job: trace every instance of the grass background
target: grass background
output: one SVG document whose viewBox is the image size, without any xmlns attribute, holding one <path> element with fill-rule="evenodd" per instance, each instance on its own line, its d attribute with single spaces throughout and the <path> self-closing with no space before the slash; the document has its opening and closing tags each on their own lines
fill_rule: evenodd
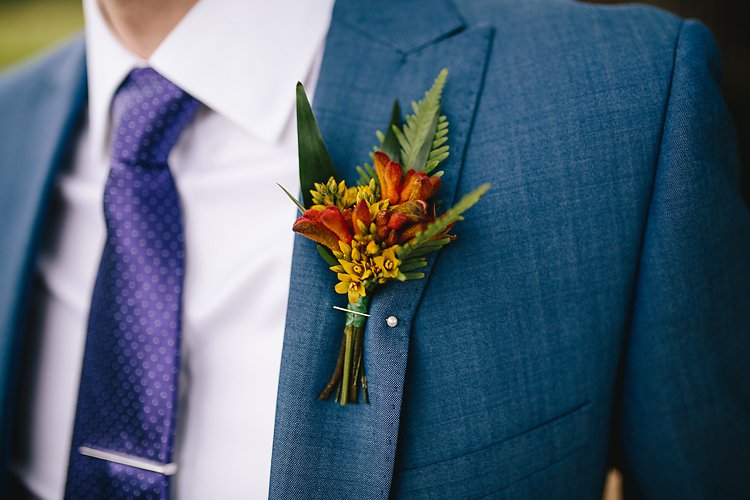
<svg viewBox="0 0 750 500">
<path fill-rule="evenodd" d="M 0 4 L 0 68 L 4 68 L 26 58 L 42 49 L 68 37 L 82 29 L 83 25 L 82 4 L 81 0 L 2 0 Z"/>
</svg>

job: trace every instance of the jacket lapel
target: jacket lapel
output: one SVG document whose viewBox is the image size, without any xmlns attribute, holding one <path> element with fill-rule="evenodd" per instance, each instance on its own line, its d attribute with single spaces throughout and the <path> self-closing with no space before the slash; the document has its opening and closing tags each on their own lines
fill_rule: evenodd
<svg viewBox="0 0 750 500">
<path fill-rule="evenodd" d="M 2 458 L 7 459 L 13 411 L 12 406 L 22 332 L 36 252 L 54 174 L 70 146 L 70 142 L 85 99 L 86 86 L 83 38 L 75 41 L 44 62 L 44 66 L 20 71 L 4 80 L 8 87 L 2 90 L 12 99 L 3 103 L 4 124 L 10 124 L 10 129 L 0 129 L 0 208 L 0 229 L 3 235 L 0 239 L 0 358 L 0 395 L 2 399 L 1 432 Z"/>
<path fill-rule="evenodd" d="M 383 287 L 372 297 L 365 337 L 365 358 L 371 404 L 341 406 L 315 399 L 333 370 L 345 317 L 332 306 L 344 306 L 346 298 L 333 292 L 335 277 L 316 252 L 313 242 L 296 237 L 277 406 L 271 479 L 271 496 L 278 498 L 312 497 L 331 498 L 389 496 L 397 439 L 411 324 L 429 277 L 434 258 L 427 269 L 427 278 Z M 483 78 L 492 29 L 467 27 L 449 3 L 405 1 L 396 2 L 337 2 L 327 40 L 324 59 L 314 101 L 316 117 L 338 171 L 351 184 L 358 178 L 353 166 L 368 161 L 367 153 L 376 141 L 374 131 L 386 127 L 394 97 L 401 100 L 403 108 L 423 94 L 443 66 L 450 72 L 443 96 L 443 110 L 450 122 L 451 157 L 445 164 L 441 197 L 446 207 L 452 204 Z M 396 328 L 386 326 L 389 315 L 399 319 Z"/>
</svg>

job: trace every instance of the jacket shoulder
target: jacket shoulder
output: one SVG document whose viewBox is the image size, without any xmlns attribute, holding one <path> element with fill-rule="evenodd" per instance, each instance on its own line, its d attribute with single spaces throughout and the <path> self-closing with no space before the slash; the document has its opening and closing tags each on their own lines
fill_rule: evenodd
<svg viewBox="0 0 750 500">
<path fill-rule="evenodd" d="M 520 27 L 525 26 L 530 29 L 536 29 L 542 26 L 566 26 L 580 29 L 577 33 L 582 39 L 599 29 L 606 26 L 614 31 L 609 34 L 616 35 L 622 28 L 638 26 L 638 32 L 644 35 L 650 34 L 658 40 L 658 34 L 678 29 L 683 20 L 674 14 L 660 8 L 642 4 L 627 4 L 607 5 L 587 3 L 571 0 L 527 0 L 520 2 L 513 0 L 467 0 L 454 2 L 455 7 L 464 18 L 472 24 L 491 24 L 499 27 L 516 25 Z"/>
<path fill-rule="evenodd" d="M 681 18 L 659 8 L 636 4 L 620 5 L 599 5 L 563 0 L 528 0 L 521 2 L 514 0 L 473 0 L 456 3 L 457 9 L 469 24 L 488 24 L 496 28 L 496 42 L 523 52 L 525 46 L 530 48 L 529 55 L 549 59 L 561 54 L 569 57 L 575 53 L 599 59 L 618 59 L 620 67 L 632 62 L 648 62 L 655 57 L 660 59 L 664 51 L 673 55 L 683 22 Z"/>
<path fill-rule="evenodd" d="M 80 72 L 84 59 L 84 39 L 80 33 L 71 38 L 27 60 L 10 67 L 0 73 L 0 101 L 4 110 L 11 104 L 18 101 L 19 95 L 23 95 L 32 88 L 37 89 L 39 85 L 54 85 L 60 82 L 64 82 L 72 73 Z"/>
<path fill-rule="evenodd" d="M 4 110 L 0 118 L 0 148 L 3 152 L 0 162 L 0 171 L 15 169 L 17 164 L 24 164 L 29 161 L 29 155 L 36 154 L 28 148 L 31 130 L 37 136 L 51 130 L 50 126 L 53 118 L 59 115 L 67 117 L 73 106 L 77 106 L 81 92 L 85 92 L 85 62 L 83 36 L 76 37 L 36 57 L 29 61 L 13 67 L 0 75 L 0 109 Z"/>
<path fill-rule="evenodd" d="M 632 155 L 634 149 L 657 147 L 661 132 L 663 115 L 675 64 L 677 49 L 685 23 L 681 18 L 656 8 L 639 5 L 605 6 L 562 0 L 528 0 L 521 2 L 513 0 L 472 0 L 455 4 L 468 25 L 488 25 L 494 27 L 493 47 L 488 61 L 482 105 L 494 113 L 502 112 L 504 121 L 520 120 L 530 127 L 553 127 L 586 136 L 594 129 L 608 130 L 607 136 L 621 138 L 616 149 L 624 156 Z M 606 143 L 614 147 L 613 141 L 607 139 Z"/>
</svg>

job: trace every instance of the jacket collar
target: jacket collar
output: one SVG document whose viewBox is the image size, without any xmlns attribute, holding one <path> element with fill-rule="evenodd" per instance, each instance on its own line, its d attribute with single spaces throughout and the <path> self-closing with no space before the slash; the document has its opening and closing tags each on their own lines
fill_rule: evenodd
<svg viewBox="0 0 750 500">
<path fill-rule="evenodd" d="M 465 23 L 453 5 L 448 0 L 436 0 L 429 3 L 429 8 L 424 2 L 417 0 L 404 0 L 397 2 L 390 0 L 369 1 L 365 0 L 349 0 L 336 3 L 336 22 L 347 25 L 352 29 L 369 38 L 378 45 L 390 48 L 399 53 L 404 54 L 416 51 L 425 46 L 437 42 L 442 38 L 456 34 L 466 28 Z"/>
<path fill-rule="evenodd" d="M 299 80 L 306 83 L 322 46 L 329 22 L 332 0 L 285 0 L 281 2 L 246 2 L 231 0 L 215 0 L 197 3 L 168 35 L 145 62 L 125 48 L 109 28 L 95 0 L 84 0 L 89 96 L 89 140 L 92 150 L 92 157 L 107 160 L 110 104 L 115 93 L 132 68 L 149 65 L 213 110 L 232 121 L 254 136 L 268 142 L 276 142 L 287 128 L 294 110 L 294 83 Z"/>
<path fill-rule="evenodd" d="M 314 243 L 296 237 L 278 396 L 271 479 L 271 496 L 276 498 L 315 497 L 388 497 L 397 445 L 400 412 L 412 324 L 435 258 L 431 259 L 425 279 L 385 286 L 372 297 L 365 337 L 365 358 L 371 404 L 342 406 L 315 400 L 333 368 L 345 316 L 332 308 L 343 305 L 343 297 L 334 293 L 335 277 L 316 253 Z M 354 166 L 367 161 L 367 153 L 375 142 L 374 131 L 386 127 L 394 97 L 406 103 L 421 97 L 441 68 L 448 67 L 449 74 L 443 97 L 443 110 L 450 122 L 451 157 L 444 165 L 442 196 L 445 206 L 452 205 L 483 79 L 493 29 L 467 26 L 447 1 L 424 3 L 415 0 L 373 3 L 365 0 L 336 3 L 315 98 L 315 114 L 338 172 L 351 184 L 357 178 Z M 398 326 L 389 329 L 384 319 L 392 315 L 398 317 Z"/>
</svg>

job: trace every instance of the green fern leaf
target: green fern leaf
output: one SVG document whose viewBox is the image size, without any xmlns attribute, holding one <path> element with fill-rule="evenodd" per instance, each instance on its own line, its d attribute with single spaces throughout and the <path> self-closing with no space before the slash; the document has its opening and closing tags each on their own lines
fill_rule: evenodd
<svg viewBox="0 0 750 500">
<path fill-rule="evenodd" d="M 425 277 L 425 274 L 421 272 L 409 272 L 405 273 L 400 273 L 397 277 L 398 280 L 403 281 L 418 279 L 421 279 Z"/>
<path fill-rule="evenodd" d="M 412 102 L 413 114 L 406 117 L 406 122 L 402 130 L 392 128 L 401 148 L 401 163 L 405 171 L 411 169 L 418 171 L 424 170 L 436 139 L 442 139 L 447 133 L 447 119 L 440 115 L 440 102 L 448 71 L 444 68 L 438 75 L 433 85 L 419 102 Z M 440 137 L 437 137 L 437 131 L 444 132 Z"/>
<path fill-rule="evenodd" d="M 397 257 L 403 261 L 414 256 L 414 254 L 425 248 L 430 248 L 434 238 L 443 232 L 452 223 L 463 219 L 462 214 L 475 205 L 487 191 L 491 185 L 485 183 L 463 197 L 459 202 L 429 225 L 425 230 L 419 233 L 407 243 L 398 249 Z"/>
<path fill-rule="evenodd" d="M 424 171 L 424 172 L 429 174 L 432 171 L 443 161 L 448 158 L 450 148 L 448 144 L 446 144 L 448 140 L 448 131 L 449 123 L 446 116 L 443 115 L 439 117 L 435 134 Z"/>
<path fill-rule="evenodd" d="M 436 240 L 432 240 L 422 245 L 418 248 L 412 251 L 406 261 L 419 257 L 423 257 L 432 253 L 436 252 L 453 240 L 447 237 Z"/>
<path fill-rule="evenodd" d="M 427 266 L 427 261 L 423 258 L 409 258 L 398 267 L 401 272 L 406 272 L 411 271 L 422 268 Z"/>
<path fill-rule="evenodd" d="M 360 174 L 357 182 L 359 186 L 364 186 L 369 185 L 371 179 L 375 178 L 377 184 L 377 178 L 375 174 L 374 170 L 367 162 L 364 165 L 356 167 L 356 171 Z"/>
</svg>

